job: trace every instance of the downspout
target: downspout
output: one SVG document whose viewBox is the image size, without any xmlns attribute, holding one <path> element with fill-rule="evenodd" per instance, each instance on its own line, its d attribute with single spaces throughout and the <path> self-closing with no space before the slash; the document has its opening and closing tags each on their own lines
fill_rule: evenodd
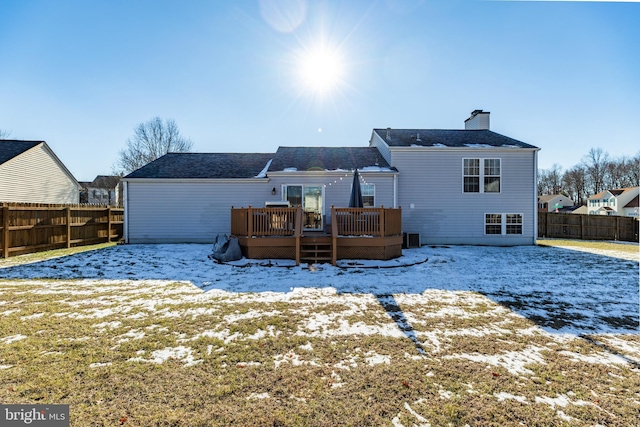
<svg viewBox="0 0 640 427">
<path fill-rule="evenodd" d="M 397 173 L 393 175 L 393 206 L 396 210 L 398 207 L 397 186 L 397 179 L 398 175 Z"/>
<path fill-rule="evenodd" d="M 123 236 L 125 243 L 129 244 L 129 220 L 128 215 L 129 211 L 128 206 L 129 205 L 128 200 L 128 181 L 124 181 L 123 189 L 124 211 L 124 219 L 123 232 Z"/>
</svg>

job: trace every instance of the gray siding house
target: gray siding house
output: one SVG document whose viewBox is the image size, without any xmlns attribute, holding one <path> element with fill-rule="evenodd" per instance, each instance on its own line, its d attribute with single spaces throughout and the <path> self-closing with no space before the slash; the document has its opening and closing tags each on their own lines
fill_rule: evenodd
<svg viewBox="0 0 640 427">
<path fill-rule="evenodd" d="M 57 204 L 66 203 L 77 204 L 79 200 L 79 183 L 44 141 L 0 140 L 0 202 L 36 203 Z"/>
<path fill-rule="evenodd" d="M 359 168 L 362 179 L 362 188 L 369 205 L 392 207 L 395 198 L 394 187 L 397 171 L 391 168 L 375 148 L 363 147 L 280 147 L 276 153 L 206 153 L 170 153 L 122 178 L 125 185 L 125 240 L 132 243 L 189 242 L 210 243 L 217 234 L 230 233 L 231 207 L 263 207 L 269 204 L 287 204 L 291 206 L 301 206 L 308 215 L 308 222 L 304 225 L 306 230 L 324 230 L 328 224 L 331 205 L 347 206 L 351 191 L 353 170 Z"/>
<path fill-rule="evenodd" d="M 354 170 L 358 168 L 366 206 L 402 208 L 403 232 L 420 235 L 421 244 L 533 245 L 537 241 L 537 147 L 490 131 L 488 112 L 476 109 L 465 122 L 465 130 L 403 129 L 373 129 L 368 147 L 281 147 L 273 154 L 216 153 L 212 154 L 178 153 L 168 154 L 125 177 L 125 237 L 128 242 L 211 242 L 217 233 L 230 233 L 230 207 L 261 207 L 276 203 L 303 207 L 309 218 L 305 230 L 327 230 L 330 206 L 348 207 Z"/>
</svg>

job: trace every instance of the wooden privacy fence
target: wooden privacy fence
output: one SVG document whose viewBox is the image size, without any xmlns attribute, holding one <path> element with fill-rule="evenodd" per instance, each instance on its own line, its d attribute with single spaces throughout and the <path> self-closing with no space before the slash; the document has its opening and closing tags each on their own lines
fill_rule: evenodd
<svg viewBox="0 0 640 427">
<path fill-rule="evenodd" d="M 543 212 L 538 212 L 538 237 L 561 238 L 591 240 L 613 240 L 638 242 L 639 222 L 636 218 L 630 217 L 580 214 Z"/>
<path fill-rule="evenodd" d="M 0 256 L 4 258 L 27 253 L 107 242 L 122 238 L 123 234 L 124 209 L 114 207 L 70 205 L 10 204 L 3 202 L 0 206 Z"/>
</svg>

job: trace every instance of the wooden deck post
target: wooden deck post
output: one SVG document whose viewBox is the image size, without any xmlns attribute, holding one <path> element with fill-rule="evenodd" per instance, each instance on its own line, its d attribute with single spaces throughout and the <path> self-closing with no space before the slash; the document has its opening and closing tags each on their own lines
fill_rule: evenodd
<svg viewBox="0 0 640 427">
<path fill-rule="evenodd" d="M 295 229 L 294 233 L 295 237 L 295 246 L 296 266 L 300 266 L 300 262 L 301 254 L 300 256 L 301 246 L 302 224 L 302 219 L 303 213 L 302 208 L 303 207 L 299 206 L 296 212 L 295 219 Z"/>
<path fill-rule="evenodd" d="M 2 241 L 3 257 L 8 259 L 9 255 L 9 206 L 3 206 L 2 209 L 3 214 L 2 229 Z"/>
<path fill-rule="evenodd" d="M 333 205 L 331 207 L 331 216 L 332 222 L 331 227 L 332 233 L 331 231 L 332 241 L 332 258 L 331 262 L 333 266 L 337 266 L 337 248 L 338 244 L 337 243 L 338 233 L 337 214 L 335 209 Z"/>
<path fill-rule="evenodd" d="M 71 247 L 71 208 L 67 206 L 65 209 L 66 215 L 66 247 L 69 248 Z"/>
<path fill-rule="evenodd" d="M 380 210 L 380 219 L 379 217 L 380 225 L 380 235 L 381 237 L 385 237 L 386 236 L 385 229 L 385 209 L 383 205 L 381 205 Z"/>
<path fill-rule="evenodd" d="M 248 205 L 247 214 L 248 215 L 247 220 L 247 235 L 250 239 L 253 235 L 253 218 L 252 209 L 251 205 Z"/>
</svg>

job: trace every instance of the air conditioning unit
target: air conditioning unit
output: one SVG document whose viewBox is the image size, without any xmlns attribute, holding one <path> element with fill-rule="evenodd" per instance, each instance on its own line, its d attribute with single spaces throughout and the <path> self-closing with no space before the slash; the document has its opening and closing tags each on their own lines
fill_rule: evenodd
<svg viewBox="0 0 640 427">
<path fill-rule="evenodd" d="M 408 248 L 419 248 L 421 245 L 420 233 L 404 233 L 403 238 L 403 248 L 407 249 Z"/>
</svg>

